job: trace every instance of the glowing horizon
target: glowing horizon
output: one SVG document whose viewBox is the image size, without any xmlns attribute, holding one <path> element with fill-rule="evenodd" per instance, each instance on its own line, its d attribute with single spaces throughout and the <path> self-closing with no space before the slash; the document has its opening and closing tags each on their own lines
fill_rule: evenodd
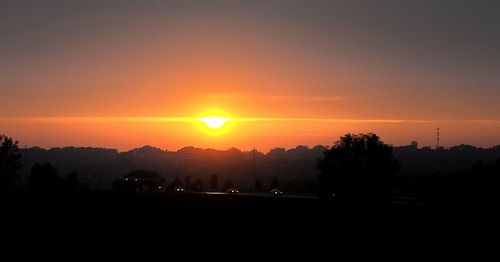
<svg viewBox="0 0 500 262">
<path fill-rule="evenodd" d="M 471 144 L 483 147 L 489 147 L 499 144 L 494 136 L 484 136 L 480 139 L 467 137 L 472 133 L 484 134 L 484 130 L 494 130 L 500 134 L 500 120 L 489 119 L 443 120 L 401 119 L 345 119 L 323 118 L 255 117 L 227 117 L 223 126 L 215 129 L 209 128 L 197 117 L 83 117 L 20 117 L 0 118 L 4 128 L 1 132 L 20 140 L 21 145 L 40 146 L 45 148 L 71 146 L 115 148 L 121 151 L 126 151 L 146 145 L 150 145 L 168 150 L 177 150 L 186 146 L 205 148 L 225 149 L 235 147 L 245 150 L 250 150 L 254 147 L 264 152 L 276 147 L 294 148 L 299 145 L 313 146 L 318 145 L 329 146 L 344 133 L 361 133 L 372 132 L 377 134 L 386 142 L 397 146 L 406 145 L 415 139 L 421 146 L 435 146 L 435 128 L 441 128 L 443 146 L 451 146 L 461 144 Z"/>
<path fill-rule="evenodd" d="M 64 116 L 60 117 L 56 116 L 51 116 L 47 117 L 0 117 L 0 121 L 26 121 L 57 122 L 117 122 L 176 122 L 204 122 L 205 120 L 218 119 L 217 121 L 228 122 L 228 121 L 239 122 L 279 121 L 316 122 L 328 122 L 351 123 L 500 123 L 500 119 L 424 119 L 363 119 L 331 118 L 303 118 L 281 117 L 231 117 L 231 118 L 215 116 L 203 117 L 173 117 L 151 116 L 115 117 L 100 117 L 80 116 L 72 117 Z"/>
</svg>

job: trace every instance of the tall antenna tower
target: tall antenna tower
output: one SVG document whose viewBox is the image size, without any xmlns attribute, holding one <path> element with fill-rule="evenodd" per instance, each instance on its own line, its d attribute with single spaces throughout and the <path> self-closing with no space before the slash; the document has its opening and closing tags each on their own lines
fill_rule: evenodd
<svg viewBox="0 0 500 262">
<path fill-rule="evenodd" d="M 256 177 L 256 150 L 254 147 L 253 154 L 253 175 L 255 179 Z"/>
<path fill-rule="evenodd" d="M 437 128 L 436 135 L 436 143 L 437 141 L 436 145 L 436 149 L 440 148 L 440 128 Z"/>
<path fill-rule="evenodd" d="M 28 152 L 27 145 L 25 145 L 24 148 L 25 149 L 24 152 L 24 161 L 25 159 L 24 170 L 25 175 L 27 178 L 28 170 Z"/>
</svg>

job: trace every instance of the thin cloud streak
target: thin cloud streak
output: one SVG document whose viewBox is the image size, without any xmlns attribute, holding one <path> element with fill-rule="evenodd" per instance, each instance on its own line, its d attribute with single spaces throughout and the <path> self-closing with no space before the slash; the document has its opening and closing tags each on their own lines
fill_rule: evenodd
<svg viewBox="0 0 500 262">
<path fill-rule="evenodd" d="M 227 93 L 221 93 L 209 95 L 205 97 L 212 99 L 246 99 L 248 98 L 266 100 L 289 100 L 294 101 L 292 100 L 301 101 L 339 101 L 349 99 L 344 96 L 334 96 L 330 95 L 324 96 L 297 95 L 266 95 L 254 93 L 229 92 Z"/>
<path fill-rule="evenodd" d="M 236 118 L 235 121 L 248 122 L 272 121 L 295 122 L 321 122 L 344 123 L 416 123 L 416 124 L 420 123 L 424 124 L 429 123 L 473 123 L 500 124 L 500 120 L 473 120 L 469 119 L 465 120 L 430 120 L 396 119 L 350 119 L 328 118 Z"/>
<path fill-rule="evenodd" d="M 319 137 L 323 135 L 316 133 L 267 133 L 269 134 L 265 134 L 258 136 L 263 138 L 266 137 Z"/>
<path fill-rule="evenodd" d="M 237 122 L 314 122 L 337 123 L 393 123 L 397 124 L 412 123 L 416 124 L 437 123 L 466 123 L 489 124 L 500 124 L 500 120 L 494 119 L 476 119 L 454 120 L 440 120 L 388 119 L 354 119 L 332 118 L 294 118 L 272 117 L 268 118 L 236 117 L 230 117 L 228 121 Z M 0 119 L 3 122 L 196 122 L 201 121 L 199 118 L 191 117 L 5 117 Z"/>
<path fill-rule="evenodd" d="M 315 101 L 339 101 L 344 100 L 347 98 L 340 96 L 266 96 L 265 99 L 274 100 L 296 100 Z"/>
<path fill-rule="evenodd" d="M 181 117 L 14 117 L 16 118 L 10 117 L 12 118 L 0 118 L 0 121 L 11 122 L 37 122 L 50 123 L 79 122 L 89 123 L 110 122 L 190 122 L 198 119 L 195 118 Z"/>
</svg>

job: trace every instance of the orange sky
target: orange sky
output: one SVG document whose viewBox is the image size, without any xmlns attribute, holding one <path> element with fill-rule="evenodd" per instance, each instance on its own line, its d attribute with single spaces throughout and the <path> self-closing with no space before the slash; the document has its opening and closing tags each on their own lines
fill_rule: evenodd
<svg viewBox="0 0 500 262">
<path fill-rule="evenodd" d="M 148 144 L 171 150 L 190 145 L 199 147 L 257 149 L 266 151 L 273 147 L 294 147 L 298 145 L 327 145 L 346 132 L 376 132 L 388 143 L 400 145 L 416 140 L 422 145 L 435 145 L 435 128 L 442 128 L 442 142 L 446 146 L 464 143 L 485 146 L 500 144 L 500 69 L 496 58 L 500 58 L 496 43 L 500 41 L 492 35 L 498 21 L 486 5 L 478 5 L 480 15 L 468 12 L 467 6 L 441 7 L 447 15 L 431 12 L 424 3 L 407 6 L 374 6 L 359 9 L 355 6 L 336 6 L 328 1 L 319 1 L 304 8 L 302 1 L 257 3 L 253 1 L 182 4 L 174 1 L 137 3 L 130 1 L 104 3 L 79 1 L 67 4 L 49 1 L 46 6 L 37 5 L 35 0 L 22 3 L 8 3 L 0 14 L 0 28 L 5 40 L 0 45 L 0 132 L 19 139 L 22 145 L 50 147 L 70 145 L 108 147 L 126 150 Z M 230 121 L 223 134 L 214 136 L 194 121 L 158 121 L 157 117 L 176 118 L 196 118 L 216 109 L 235 119 L 255 118 L 259 121 Z"/>
<path fill-rule="evenodd" d="M 192 145 L 200 147 L 225 149 L 235 146 L 245 150 L 255 147 L 264 152 L 276 147 L 292 148 L 298 145 L 331 145 L 333 141 L 341 135 L 350 132 L 374 132 L 380 135 L 386 142 L 397 145 L 409 144 L 411 140 L 418 140 L 421 146 L 428 145 L 435 146 L 435 127 L 439 126 L 441 130 L 441 143 L 446 146 L 463 143 L 487 146 L 495 144 L 500 133 L 500 122 L 479 122 L 473 121 L 461 122 L 408 122 L 396 120 L 344 120 L 322 119 L 236 119 L 228 121 L 222 129 L 215 132 L 196 120 L 164 120 L 160 118 L 150 118 L 146 119 L 136 118 L 129 119 L 125 118 L 47 118 L 25 119 L 15 119 L 2 119 L 7 134 L 16 133 L 22 145 L 47 147 L 60 146 L 88 146 L 118 148 L 120 150 L 127 150 L 147 144 L 170 150 L 176 150 L 186 146 Z"/>
</svg>

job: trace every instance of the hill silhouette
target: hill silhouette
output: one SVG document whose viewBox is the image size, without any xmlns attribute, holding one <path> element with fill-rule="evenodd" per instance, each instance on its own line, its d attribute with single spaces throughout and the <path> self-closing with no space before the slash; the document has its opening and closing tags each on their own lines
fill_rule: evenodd
<svg viewBox="0 0 500 262">
<path fill-rule="evenodd" d="M 37 147 L 18 150 L 29 168 L 37 163 L 51 163 L 63 174 L 74 171 L 78 172 L 80 181 L 91 188 L 106 189 L 111 189 L 112 181 L 124 175 L 137 170 L 149 170 L 157 172 L 168 181 L 172 181 L 176 177 L 185 177 L 190 175 L 193 181 L 200 179 L 203 184 L 210 185 L 212 175 L 217 173 L 220 183 L 229 179 L 236 185 L 242 188 L 252 188 L 256 179 L 262 182 L 264 190 L 270 187 L 272 179 L 276 177 L 280 180 L 281 184 L 297 191 L 309 191 L 315 188 L 319 171 L 315 169 L 317 161 L 323 154 L 327 147 L 319 145 L 314 147 L 300 146 L 291 149 L 275 148 L 266 153 L 258 151 L 254 154 L 256 168 L 255 175 L 253 170 L 254 152 L 230 148 L 226 150 L 206 149 L 191 147 L 185 147 L 175 151 L 168 151 L 150 146 L 146 146 L 123 152 L 114 149 L 81 147 L 71 147 L 44 149 Z M 487 149 L 475 147 L 470 145 L 460 145 L 448 148 L 431 149 L 427 147 L 419 148 L 413 145 L 392 148 L 394 156 L 401 164 L 401 170 L 395 175 L 400 177 L 411 176 L 429 176 L 436 172 L 447 173 L 468 168 L 478 161 L 491 162 L 500 158 L 500 145 Z M 29 172 L 24 172 L 18 182 L 21 186 L 27 184 Z"/>
</svg>

